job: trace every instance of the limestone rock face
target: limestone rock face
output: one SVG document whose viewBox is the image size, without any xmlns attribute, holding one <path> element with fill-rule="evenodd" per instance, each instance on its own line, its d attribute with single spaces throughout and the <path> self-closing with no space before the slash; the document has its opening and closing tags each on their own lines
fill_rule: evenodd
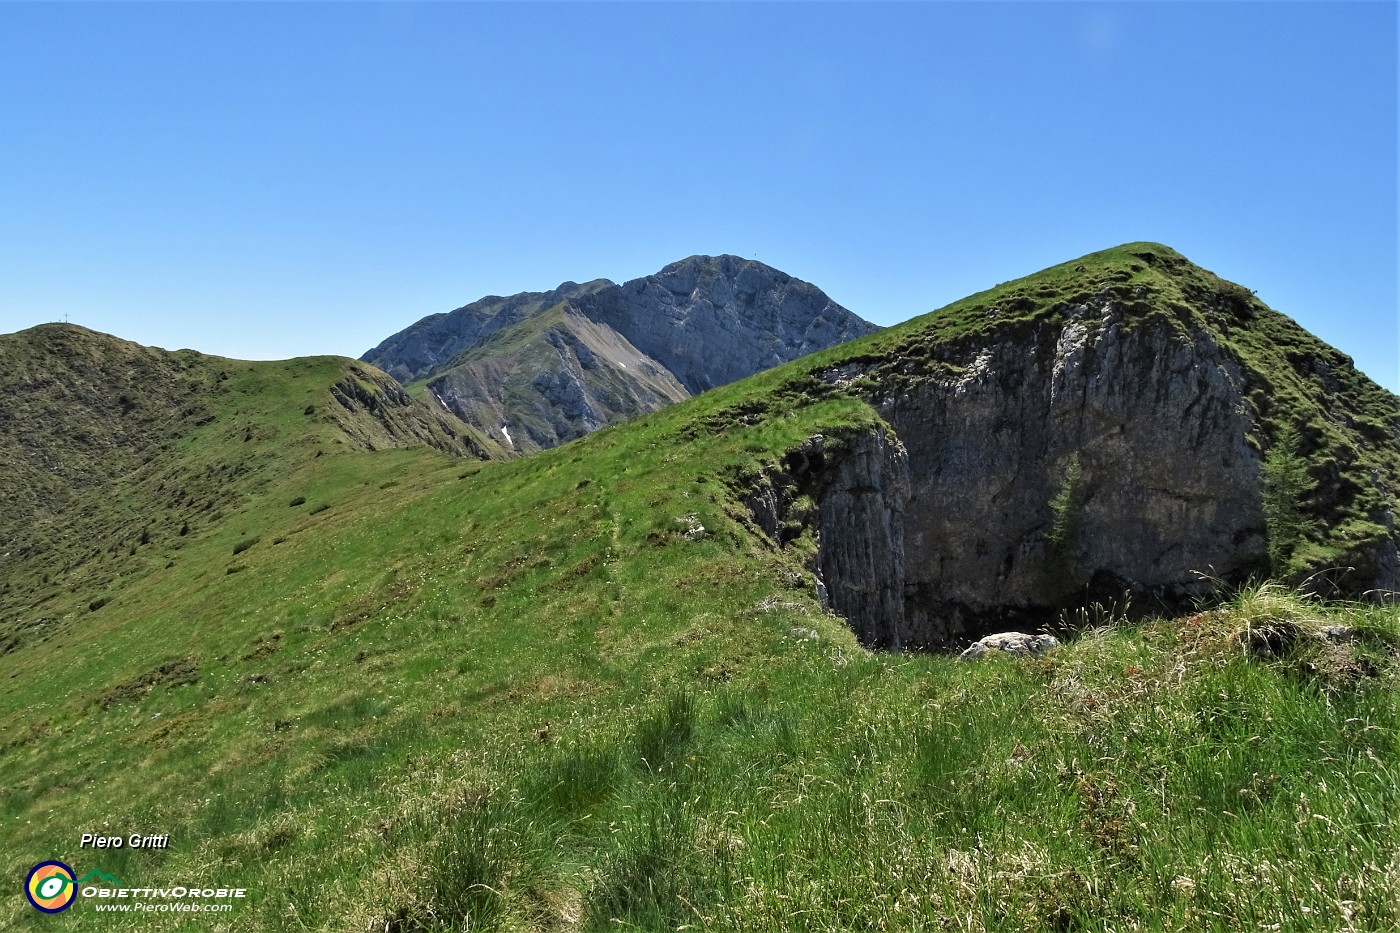
<svg viewBox="0 0 1400 933">
<path fill-rule="evenodd" d="M 865 401 L 875 417 L 868 426 L 826 428 L 757 472 L 738 470 L 733 479 L 753 519 L 752 528 L 780 549 L 797 542 L 825 605 L 844 617 L 866 646 L 891 650 L 962 648 L 990 633 L 1031 633 L 1083 611 L 1133 615 L 1186 613 L 1209 591 L 1267 576 L 1325 596 L 1400 600 L 1400 541 L 1395 522 L 1400 486 L 1400 400 L 1355 371 L 1350 361 L 1242 288 L 1201 269 L 1161 244 L 1137 243 L 1098 253 L 980 293 L 792 376 L 783 387 L 784 406 L 844 396 Z"/>
<path fill-rule="evenodd" d="M 903 648 L 909 635 L 906 617 L 907 561 L 906 546 L 911 484 L 907 453 L 897 439 L 879 430 L 855 435 L 835 459 L 824 478 L 819 503 L 818 525 L 820 532 L 819 571 L 833 610 L 844 616 L 859 638 L 865 643 L 897 651 Z"/>
<path fill-rule="evenodd" d="M 582 305 L 590 316 L 614 328 L 640 350 L 669 369 L 692 395 L 728 383 L 876 330 L 839 305 L 814 286 L 758 262 L 729 256 L 693 257 L 667 266 L 660 272 L 593 295 Z"/>
<path fill-rule="evenodd" d="M 1114 303 L 1108 301 L 1077 308 L 1057 326 L 1043 325 L 987 344 L 970 344 L 945 360 L 958 376 L 878 383 L 871 400 L 887 425 L 824 441 L 821 462 L 811 466 L 811 441 L 787 458 L 784 475 L 770 478 L 748 500 L 758 525 L 771 535 L 789 520 L 788 503 L 807 492 L 819 505 L 811 525 L 818 538 L 817 570 L 834 609 L 868 646 L 891 649 L 948 647 L 1005 628 L 1035 629 L 1067 606 L 1093 604 L 1158 610 L 1180 608 L 1211 585 L 1202 572 L 1233 580 L 1264 569 L 1267 551 L 1258 450 L 1248 440 L 1252 423 L 1239 369 L 1205 334 L 1184 335 L 1163 324 L 1126 328 Z M 815 375 L 835 385 L 851 379 L 856 371 L 847 364 Z"/>
<path fill-rule="evenodd" d="M 565 283 L 551 291 L 485 298 L 450 313 L 430 316 L 380 344 L 362 358 L 404 382 L 426 379 L 439 404 L 518 454 L 550 447 L 798 357 L 860 336 L 877 329 L 832 301 L 816 287 L 757 262 L 731 256 L 693 257 L 666 267 L 660 273 L 618 285 L 602 279 L 583 284 Z"/>
<path fill-rule="evenodd" d="M 963 375 L 950 381 L 931 380 L 880 401 L 880 410 L 907 448 L 911 491 L 906 511 L 906 613 L 910 640 L 920 644 L 941 644 L 1006 623 L 1031 624 L 1051 608 L 1077 602 L 1121 603 L 1133 598 L 1159 606 L 1181 606 L 1210 585 L 1199 573 L 1233 579 L 1263 568 L 1267 553 L 1258 450 L 1250 444 L 1251 419 L 1240 371 L 1204 333 L 1184 337 L 1163 324 L 1127 329 L 1112 302 L 1082 307 L 1060 328 L 1045 327 L 968 352 Z"/>
</svg>

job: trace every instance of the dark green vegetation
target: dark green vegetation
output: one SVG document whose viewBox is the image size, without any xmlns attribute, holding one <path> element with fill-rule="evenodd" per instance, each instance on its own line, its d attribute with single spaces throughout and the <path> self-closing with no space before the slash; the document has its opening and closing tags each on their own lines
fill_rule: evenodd
<svg viewBox="0 0 1400 933">
<path fill-rule="evenodd" d="M 1303 503 L 1315 489 L 1316 481 L 1308 474 L 1308 462 L 1299 452 L 1298 432 L 1290 425 L 1285 425 L 1276 432 L 1275 440 L 1263 460 L 1265 513 L 1270 532 L 1270 561 L 1275 568 L 1287 568 L 1312 524 L 1305 513 Z"/>
<path fill-rule="evenodd" d="M 1083 473 L 1080 458 L 1073 454 L 1066 465 L 1057 494 L 1051 501 L 1050 505 L 1054 518 L 1049 536 L 1051 544 L 1056 550 L 1063 550 L 1069 543 L 1076 529 L 1076 517 L 1082 504 L 1083 488 Z"/>
<path fill-rule="evenodd" d="M 201 412 L 153 419 L 126 444 L 88 454 L 106 494 L 67 505 L 34 467 L 6 503 L 5 540 L 35 528 L 22 561 L 6 564 L 0 685 L 0 813 L 8 878 L 49 857 L 145 885 L 191 876 L 249 889 L 247 903 L 216 917 L 99 917 L 82 902 L 60 920 L 76 928 L 325 929 L 940 929 L 1002 930 L 1395 929 L 1400 901 L 1400 707 L 1396 660 L 1400 626 L 1391 607 L 1320 603 L 1262 584 L 1186 618 L 1129 625 L 1103 615 L 1067 616 L 1064 647 L 1032 662 L 870 654 L 814 601 L 809 540 L 780 551 L 751 527 L 735 478 L 756 475 L 816 432 L 833 448 L 879 418 L 861 396 L 876 381 L 938 372 L 944 345 L 1034 323 L 1078 295 L 1119 288 L 1147 314 L 1219 327 L 1274 389 L 1259 405 L 1266 452 L 1292 426 L 1308 479 L 1282 468 L 1277 483 L 1304 486 L 1290 574 L 1377 518 L 1335 511 L 1336 486 L 1371 468 L 1395 477 L 1395 402 L 1290 323 L 1161 247 L 1135 243 L 999 287 L 934 314 L 525 459 L 481 463 L 429 449 L 356 442 L 384 420 L 325 421 L 335 384 L 382 385 L 341 359 L 192 367 Z M 71 396 L 44 430 L 14 389 L 4 428 L 30 451 L 58 444 L 57 459 L 79 458 L 70 426 L 91 414 L 91 436 L 111 433 L 106 402 Z M 168 852 L 77 850 L 79 833 L 170 832 Z M 0 903 L 0 924 L 45 924 L 18 896 Z M 815 374 L 854 359 L 867 374 L 840 388 Z M 1065 483 L 1067 534 L 1075 484 Z"/>
</svg>

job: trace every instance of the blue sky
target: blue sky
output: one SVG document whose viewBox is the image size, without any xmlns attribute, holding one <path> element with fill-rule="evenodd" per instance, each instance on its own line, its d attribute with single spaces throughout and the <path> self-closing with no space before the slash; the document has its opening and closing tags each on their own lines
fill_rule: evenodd
<svg viewBox="0 0 1400 933">
<path fill-rule="evenodd" d="M 1362 369 L 1392 390 L 1400 389 L 1400 315 L 1397 311 L 1397 10 L 1395 3 L 687 4 L 118 4 L 0 4 L 0 332 L 67 319 L 146 344 L 262 359 L 317 353 L 357 355 L 413 321 L 487 295 L 551 288 L 566 279 L 635 278 L 691 254 L 728 252 L 756 258 L 817 284 L 843 305 L 880 324 L 893 324 L 994 284 L 1122 241 L 1157 239 L 1242 285 L 1355 358 Z"/>
</svg>

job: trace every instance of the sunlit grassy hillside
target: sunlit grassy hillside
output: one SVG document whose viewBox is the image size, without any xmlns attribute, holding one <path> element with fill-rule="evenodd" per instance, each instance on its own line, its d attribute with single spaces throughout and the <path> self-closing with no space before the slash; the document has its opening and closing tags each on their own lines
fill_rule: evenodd
<svg viewBox="0 0 1400 933">
<path fill-rule="evenodd" d="M 1400 724 L 1396 656 L 1400 626 L 1391 607 L 1316 604 L 1271 586 L 1253 587 L 1187 618 L 1129 625 L 1092 611 L 1063 620 L 1064 646 L 1035 661 L 872 654 L 817 603 L 806 541 L 781 551 L 754 528 L 741 501 L 743 480 L 817 432 L 834 451 L 852 431 L 880 427 L 858 384 L 839 390 L 811 373 L 842 359 L 914 373 L 937 368 L 940 341 L 981 339 L 990 303 L 1060 301 L 1125 271 L 1124 288 L 1178 286 L 1123 249 L 1066 266 L 553 450 L 507 462 L 477 462 L 426 449 L 356 450 L 304 430 L 304 400 L 284 389 L 265 417 L 278 433 L 204 522 L 153 534 L 141 571 L 62 588 L 30 568 L 10 585 L 45 602 L 46 621 L 0 654 L 0 815 L 13 897 L 0 902 L 0 925 L 86 929 L 331 930 L 858 930 L 1393 930 L 1400 922 Z M 196 878 L 249 891 L 229 914 L 100 916 L 90 898 L 52 919 L 28 907 L 18 890 L 29 866 L 51 857 L 143 886 Z M 169 850 L 79 850 L 80 833 L 170 833 Z M 176 436 L 151 463 L 210 450 L 236 471 L 238 438 L 214 445 L 197 431 Z M 1397 466 L 1369 448 L 1356 457 Z M 10 606 L 6 625 L 33 614 Z"/>
</svg>

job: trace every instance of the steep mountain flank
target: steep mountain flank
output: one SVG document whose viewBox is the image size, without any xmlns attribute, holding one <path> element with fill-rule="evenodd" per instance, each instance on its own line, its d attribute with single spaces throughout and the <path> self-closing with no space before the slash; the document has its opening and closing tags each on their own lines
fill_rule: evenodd
<svg viewBox="0 0 1400 933">
<path fill-rule="evenodd" d="M 600 428 L 875 330 L 814 287 L 758 262 L 731 256 L 695 256 L 619 286 L 602 279 L 580 285 L 565 283 L 551 292 L 485 298 L 450 313 L 425 318 L 362 357 L 404 382 L 424 381 L 439 403 L 518 453 L 552 447 Z"/>
<path fill-rule="evenodd" d="M 488 296 L 450 312 L 431 315 L 390 337 L 362 356 L 363 361 L 371 363 L 403 383 L 425 380 L 449 368 L 460 353 L 484 342 L 494 334 L 536 316 L 565 301 L 580 298 L 602 289 L 616 287 L 609 280 L 602 279 L 581 285 L 568 281 L 549 292 L 526 292 L 507 297 Z"/>
<path fill-rule="evenodd" d="M 830 300 L 819 288 L 755 261 L 727 255 L 717 257 L 697 256 L 669 265 L 657 274 L 630 281 L 617 288 L 597 291 L 581 303 L 584 313 L 612 327 L 642 351 L 670 370 L 692 395 L 873 332 L 876 328 Z"/>
<path fill-rule="evenodd" d="M 481 458 L 500 454 L 494 443 L 437 406 L 429 407 L 411 398 L 395 380 L 362 362 L 327 357 L 260 364 L 145 347 L 72 325 L 51 324 L 0 338 L 0 470 L 6 477 L 0 508 L 0 610 L 36 607 L 64 591 L 91 589 L 96 596 L 117 577 L 151 569 L 143 556 L 214 523 L 251 493 L 305 462 L 330 452 L 424 446 L 457 456 Z"/>
<path fill-rule="evenodd" d="M 1352 369 L 1351 362 L 1251 296 L 1157 244 L 1134 244 L 1091 256 L 997 288 L 808 364 L 788 388 L 804 395 L 855 394 L 876 408 L 883 426 L 796 450 L 769 470 L 748 498 L 758 524 L 769 531 L 792 525 L 791 504 L 814 500 L 799 517 L 820 541 L 814 560 L 833 608 L 848 618 L 866 643 L 886 647 L 943 647 L 999 627 L 1035 627 L 1067 608 L 1092 605 L 1178 611 L 1216 584 L 1270 573 L 1323 592 L 1355 595 L 1400 589 L 1394 514 L 1400 479 L 1400 409 L 1395 398 Z"/>
<path fill-rule="evenodd" d="M 555 446 L 619 420 L 626 420 L 690 396 L 667 369 L 644 354 L 613 329 L 590 319 L 569 303 L 561 303 L 514 326 L 496 332 L 482 344 L 457 356 L 457 363 L 427 385 L 440 405 L 450 408 L 469 423 L 494 427 L 505 449 L 524 453 Z"/>
</svg>

